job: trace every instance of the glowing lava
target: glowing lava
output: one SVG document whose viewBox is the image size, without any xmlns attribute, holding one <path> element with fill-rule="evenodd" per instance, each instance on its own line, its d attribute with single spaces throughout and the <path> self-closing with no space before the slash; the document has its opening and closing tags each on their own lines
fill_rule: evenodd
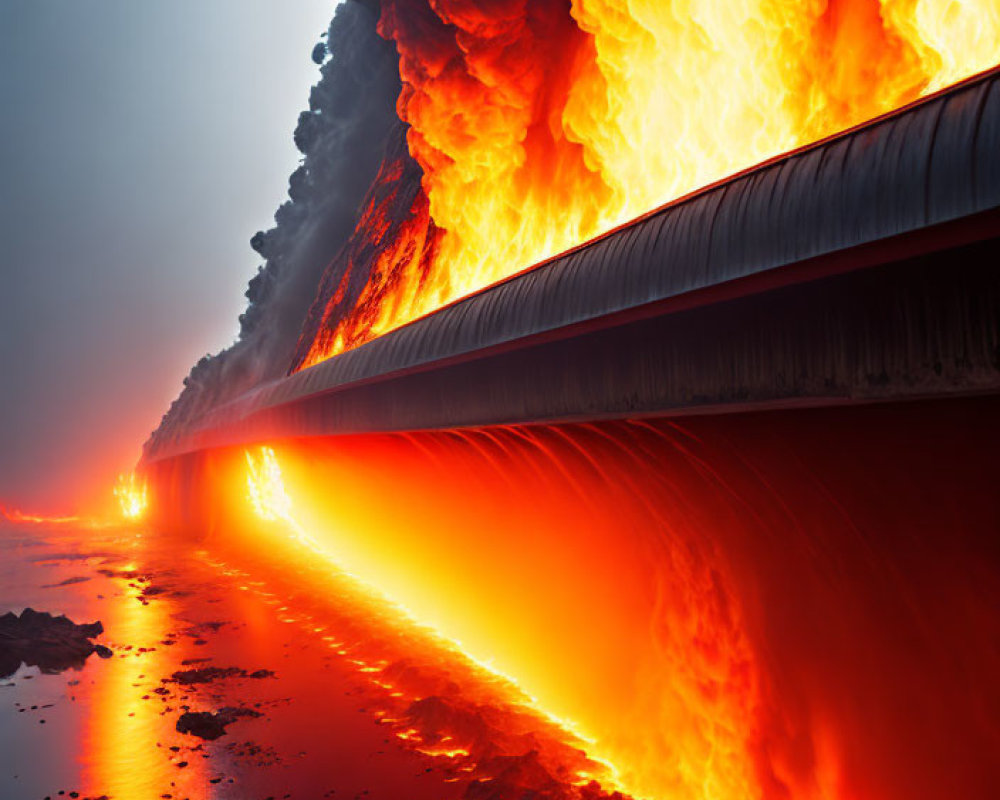
<svg viewBox="0 0 1000 800">
<path fill-rule="evenodd" d="M 285 489 L 279 464 L 273 448 L 261 446 L 256 453 L 246 450 L 245 455 L 247 466 L 247 487 L 248 497 L 255 512 L 263 519 L 268 521 L 281 520 L 294 524 L 291 501 Z"/>
<path fill-rule="evenodd" d="M 997 501 L 993 478 L 1000 434 L 995 397 L 970 400 L 704 417 L 360 435 L 275 442 L 272 450 L 225 449 L 154 465 L 160 510 L 183 518 L 163 521 L 241 554 L 255 549 L 266 564 L 284 557 L 297 527 L 310 533 L 306 561 L 334 563 L 371 595 L 392 598 L 399 619 L 417 620 L 493 674 L 514 676 L 535 708 L 581 732 L 588 758 L 614 766 L 612 782 L 639 797 L 678 800 L 940 800 L 943 796 L 983 800 L 996 796 L 997 719 L 984 711 L 1000 704 L 996 682 L 1000 559 L 996 545 Z M 409 715 L 391 708 L 393 732 L 420 749 L 459 759 L 475 736 L 431 741 Z M 404 690 L 397 674 L 351 652 L 390 695 Z M 252 510 L 255 495 L 265 510 L 264 519 Z M 299 582 L 299 565 L 281 567 Z M 249 465 L 255 487 L 247 499 Z"/>
<path fill-rule="evenodd" d="M 125 519 L 134 521 L 142 518 L 146 511 L 148 504 L 147 485 L 145 479 L 136 476 L 134 472 L 119 475 L 118 481 L 114 489 L 114 494 L 119 504 L 121 514 Z"/>
<path fill-rule="evenodd" d="M 380 32 L 397 43 L 403 87 L 397 110 L 408 126 L 408 149 L 423 171 L 421 195 L 389 214 L 386 207 L 363 214 L 356 236 L 373 245 L 371 276 L 354 309 L 343 307 L 343 283 L 334 279 L 311 316 L 322 319 L 317 329 L 306 329 L 299 369 L 351 348 L 720 178 L 880 115 L 995 64 L 1000 60 L 1000 0 L 750 0 L 735 5 L 728 0 L 638 0 L 508 1 L 485 4 L 465 0 L 409 1 L 383 1 Z M 406 220 L 390 230 L 377 223 L 392 216 Z M 378 181 L 393 182 L 399 172 L 384 167 Z"/>
</svg>

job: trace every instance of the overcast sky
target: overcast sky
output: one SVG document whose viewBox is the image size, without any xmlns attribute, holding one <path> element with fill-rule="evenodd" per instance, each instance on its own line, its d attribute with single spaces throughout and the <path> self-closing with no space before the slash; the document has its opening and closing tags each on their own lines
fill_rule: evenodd
<svg viewBox="0 0 1000 800">
<path fill-rule="evenodd" d="M 335 0 L 0 0 L 0 503 L 48 512 L 75 509 L 107 496 L 116 473 L 130 467 L 195 360 L 232 342 L 245 286 L 260 261 L 247 244 L 254 231 L 269 227 L 298 160 L 291 134 L 319 73 L 309 54 L 334 13 Z"/>
</svg>

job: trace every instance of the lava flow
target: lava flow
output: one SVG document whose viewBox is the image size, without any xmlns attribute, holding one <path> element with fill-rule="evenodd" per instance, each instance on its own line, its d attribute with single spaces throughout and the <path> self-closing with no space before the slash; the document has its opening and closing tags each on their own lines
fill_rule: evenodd
<svg viewBox="0 0 1000 800">
<path fill-rule="evenodd" d="M 134 521 L 139 519 L 144 515 L 148 502 L 146 481 L 132 472 L 119 476 L 117 483 L 114 489 L 114 494 L 119 504 L 120 511 L 123 518 Z"/>
<path fill-rule="evenodd" d="M 911 405 L 706 417 L 685 422 L 637 421 L 377 435 L 275 442 L 259 454 L 254 472 L 273 486 L 255 495 L 279 499 L 268 524 L 249 511 L 244 451 L 216 451 L 154 465 L 160 525 L 277 560 L 287 551 L 266 525 L 281 524 L 284 537 L 299 538 L 284 523 L 293 497 L 295 526 L 310 533 L 312 558 L 337 563 L 502 675 L 513 675 L 539 708 L 582 734 L 588 757 L 614 765 L 619 786 L 638 797 L 702 800 L 776 798 L 923 800 L 990 797 L 997 787 L 997 650 L 1000 559 L 995 536 L 1000 513 L 990 482 L 1000 437 L 991 400 L 968 400 Z"/>
<path fill-rule="evenodd" d="M 323 567 L 340 561 L 335 549 L 307 535 L 296 516 L 277 455 L 270 446 L 245 451 L 247 500 L 254 513 L 265 525 L 239 547 L 237 560 L 247 565 L 248 552 L 263 547 L 267 566 L 254 565 L 253 575 L 274 574 L 276 565 L 302 583 L 312 573 L 317 596 L 338 595 L 351 614 L 333 620 L 329 613 L 306 621 L 314 633 L 327 633 L 334 622 L 336 634 L 322 637 L 339 655 L 348 656 L 373 693 L 368 710 L 380 725 L 387 726 L 406 748 L 444 762 L 454 781 L 469 781 L 473 787 L 488 784 L 491 798 L 511 796 L 525 790 L 545 790 L 553 800 L 608 800 L 609 795 L 600 788 L 615 785 L 614 767 L 584 753 L 585 744 L 564 722 L 547 714 L 509 678 L 469 655 L 458 642 L 416 620 L 411 611 L 383 596 L 377 587 L 350 573 L 324 571 Z M 311 563 L 308 570 L 295 559 L 305 556 Z M 229 571 L 237 568 L 231 563 L 219 564 Z"/>
<path fill-rule="evenodd" d="M 396 155 L 387 159 L 345 257 L 334 261 L 302 335 L 296 369 L 318 363 L 580 243 L 660 205 L 766 159 L 841 131 L 995 65 L 1000 57 L 1000 2 L 996 0 L 833 0 L 809 3 L 756 0 L 738 5 L 714 0 L 673 3 L 637 0 L 625 4 L 603 0 L 477 3 L 466 0 L 419 2 L 385 0 L 379 31 L 397 44 L 403 87 L 397 113 L 408 126 L 407 149 L 422 171 L 419 193 L 397 190 L 401 170 Z M 371 274 L 354 307 L 344 304 L 344 291 L 362 255 Z"/>
</svg>

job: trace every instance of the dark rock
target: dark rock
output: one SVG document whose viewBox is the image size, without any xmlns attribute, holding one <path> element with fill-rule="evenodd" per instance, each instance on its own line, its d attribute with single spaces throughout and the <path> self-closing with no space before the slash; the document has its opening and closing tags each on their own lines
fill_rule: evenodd
<svg viewBox="0 0 1000 800">
<path fill-rule="evenodd" d="M 10 612 L 0 616 L 0 678 L 10 677 L 23 663 L 29 666 L 38 666 L 43 673 L 54 674 L 69 668 L 80 668 L 88 656 L 95 651 L 105 658 L 104 651 L 110 656 L 110 651 L 89 641 L 104 632 L 101 622 L 77 625 L 64 616 L 55 617 L 50 614 L 27 608 L 18 616 Z"/>
<path fill-rule="evenodd" d="M 261 679 L 270 677 L 274 677 L 274 672 L 269 670 L 261 669 L 248 674 L 246 677 L 257 679 Z"/>
<path fill-rule="evenodd" d="M 182 685 L 190 685 L 208 683 L 216 680 L 234 677 L 260 679 L 274 676 L 274 672 L 267 670 L 260 669 L 250 673 L 243 669 L 234 667 L 213 667 L 207 667 L 177 671 L 172 674 L 171 679 L 175 682 Z"/>
<path fill-rule="evenodd" d="M 206 740 L 214 740 L 226 734 L 226 727 L 241 717 L 256 718 L 262 715 L 250 709 L 243 708 L 225 707 L 216 712 L 187 712 L 181 715 L 176 724 L 176 730 L 181 733 L 193 735 Z"/>
<path fill-rule="evenodd" d="M 174 672 L 171 677 L 177 683 L 183 685 L 191 685 L 211 682 L 219 679 L 240 676 L 246 673 L 237 667 L 204 667 L 195 669 L 183 670 Z"/>
</svg>

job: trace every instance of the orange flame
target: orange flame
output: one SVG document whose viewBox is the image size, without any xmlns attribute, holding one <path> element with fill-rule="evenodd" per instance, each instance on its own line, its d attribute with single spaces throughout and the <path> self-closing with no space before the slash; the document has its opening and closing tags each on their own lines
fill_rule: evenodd
<svg viewBox="0 0 1000 800">
<path fill-rule="evenodd" d="M 862 410 L 802 418 L 712 417 L 681 424 L 665 421 L 411 433 L 296 441 L 282 446 L 283 484 L 295 497 L 295 516 L 314 538 L 317 554 L 336 552 L 336 565 L 405 606 L 405 613 L 510 676 L 544 708 L 580 731 L 589 758 L 603 760 L 617 785 L 639 797 L 696 800 L 745 800 L 942 797 L 954 780 L 974 788 L 987 772 L 996 727 L 981 712 L 998 656 L 988 646 L 996 620 L 982 630 L 984 586 L 995 586 L 997 563 L 989 546 L 996 506 L 977 474 L 985 465 L 973 449 L 960 473 L 941 484 L 940 461 L 956 437 L 941 436 L 939 451 L 906 444 L 914 429 L 951 430 L 929 411 L 891 423 Z M 421 742 L 404 721 L 394 733 L 422 748 L 452 749 L 452 743 Z M 909 466 L 903 475 L 887 474 L 902 446 Z M 968 669 L 974 691 L 953 680 L 959 664 Z M 927 691 L 941 691 L 942 702 L 920 705 Z M 986 797 L 973 789 L 955 796 Z"/>
<path fill-rule="evenodd" d="M 324 359 L 324 353 L 340 352 L 354 347 L 392 327 L 400 308 L 409 307 L 414 301 L 413 294 L 421 291 L 433 263 L 440 234 L 431 219 L 426 195 L 419 190 L 408 207 L 402 194 L 405 177 L 402 163 L 398 159 L 385 162 L 376 179 L 376 188 L 366 205 L 346 259 L 346 265 L 342 276 L 327 275 L 333 282 L 320 287 L 320 296 L 331 298 L 323 308 L 317 328 L 317 336 L 300 366 L 307 367 Z M 351 326 L 337 325 L 337 321 L 346 313 L 347 289 L 359 262 L 372 258 L 371 253 L 376 253 L 370 272 L 371 276 L 351 310 Z M 402 204 L 408 213 L 400 220 L 393 219 L 392 211 Z"/>
<path fill-rule="evenodd" d="M 281 467 L 274 449 L 268 446 L 261 446 L 254 451 L 248 450 L 244 451 L 247 469 L 246 475 L 247 497 L 254 512 L 262 521 L 278 523 L 287 528 L 290 538 L 304 545 L 315 553 L 322 553 L 321 548 L 306 532 L 293 513 L 293 506 L 291 498 L 286 490 Z"/>
<path fill-rule="evenodd" d="M 441 0 L 426 4 L 385 0 L 379 30 L 398 45 L 403 86 L 397 109 L 409 128 L 408 148 L 422 169 L 424 198 L 414 200 L 413 224 L 394 230 L 394 240 L 381 242 L 359 307 L 327 314 L 301 366 L 311 365 L 402 325 L 693 190 L 766 159 L 850 127 L 996 64 L 1000 55 L 1000 0 L 751 0 L 735 5 L 725 0 L 659 0 L 490 3 L 486 11 L 470 0 Z M 433 252 L 428 251 L 428 224 L 435 229 Z"/>
</svg>

